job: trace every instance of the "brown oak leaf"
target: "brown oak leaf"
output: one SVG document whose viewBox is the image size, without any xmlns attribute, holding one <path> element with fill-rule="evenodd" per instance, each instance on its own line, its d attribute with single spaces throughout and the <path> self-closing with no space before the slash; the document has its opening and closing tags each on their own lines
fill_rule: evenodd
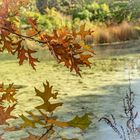
<svg viewBox="0 0 140 140">
<path fill-rule="evenodd" d="M 13 118 L 15 119 L 16 117 L 11 115 L 11 113 L 14 109 L 16 104 L 14 104 L 14 105 L 10 107 L 10 106 L 5 110 L 6 109 L 2 106 L 0 106 L 0 125 L 1 125 L 5 124 L 8 119 Z"/>
<path fill-rule="evenodd" d="M 81 75 L 80 74 L 80 66 L 83 65 L 90 66 L 91 62 L 90 64 L 89 58 L 92 58 L 95 53 L 94 52 L 91 46 L 86 45 L 84 41 L 85 37 L 88 35 L 92 35 L 92 31 L 88 30 L 85 30 L 85 25 L 81 25 L 80 27 L 80 31 L 77 32 L 76 28 L 71 31 L 69 30 L 65 27 L 61 29 L 55 30 L 54 29 L 53 35 L 43 34 L 41 35 L 41 39 L 44 41 L 48 40 L 47 41 L 47 46 L 51 52 L 58 61 L 60 63 L 62 63 L 68 68 L 72 71 L 75 70 L 77 74 Z M 80 41 L 76 41 L 79 39 L 76 39 L 80 37 Z"/>
<path fill-rule="evenodd" d="M 62 103 L 52 103 L 48 100 L 52 99 L 50 98 L 57 99 L 58 92 L 57 94 L 57 92 L 55 93 L 52 92 L 52 85 L 51 87 L 47 81 L 46 80 L 46 84 L 43 83 L 44 89 L 44 91 L 42 92 L 39 90 L 35 88 L 36 96 L 40 97 L 43 101 L 44 103 L 39 106 L 35 107 L 38 109 L 43 109 L 48 112 L 53 112 L 57 107 L 62 106 Z"/>
<path fill-rule="evenodd" d="M 0 93 L 1 91 L 2 95 L 0 99 L 0 102 L 4 102 L 2 101 L 6 100 L 10 103 L 11 102 L 17 102 L 17 100 L 14 96 L 16 95 L 16 91 L 18 91 L 14 88 L 14 84 L 9 84 L 7 88 L 3 85 L 5 84 L 1 84 L 0 89 Z"/>
</svg>

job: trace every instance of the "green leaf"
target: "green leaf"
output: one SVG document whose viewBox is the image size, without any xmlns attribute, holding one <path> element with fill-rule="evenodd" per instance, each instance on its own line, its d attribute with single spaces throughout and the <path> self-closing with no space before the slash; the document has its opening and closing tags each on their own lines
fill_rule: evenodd
<svg viewBox="0 0 140 140">
<path fill-rule="evenodd" d="M 27 111 L 27 112 L 31 117 L 31 119 L 28 118 L 22 114 L 21 116 L 20 114 L 21 119 L 25 122 L 22 124 L 21 125 L 22 128 L 29 127 L 36 128 L 36 124 L 45 125 L 40 119 L 40 118 L 35 115 L 30 111 Z"/>
<path fill-rule="evenodd" d="M 89 126 L 91 123 L 89 116 L 89 114 L 87 113 L 81 117 L 77 116 L 72 120 L 66 123 L 70 126 L 73 127 L 77 127 L 83 130 L 84 130 L 89 127 Z"/>
</svg>

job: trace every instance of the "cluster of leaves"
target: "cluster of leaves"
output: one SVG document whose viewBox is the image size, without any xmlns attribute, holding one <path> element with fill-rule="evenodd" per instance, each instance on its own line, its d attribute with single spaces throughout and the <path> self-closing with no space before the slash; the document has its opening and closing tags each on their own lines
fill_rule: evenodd
<svg viewBox="0 0 140 140">
<path fill-rule="evenodd" d="M 15 1 L 13 4 L 13 0 L 3 0 L 3 2 L 1 5 L 2 9 L 0 12 L 0 42 L 2 47 L 1 47 L 0 51 L 3 52 L 4 50 L 8 50 L 8 52 L 14 55 L 17 54 L 17 58 L 19 59 L 19 64 L 22 65 L 25 60 L 28 60 L 30 65 L 35 69 L 36 64 L 35 63 L 40 61 L 38 59 L 33 57 L 33 54 L 37 52 L 34 50 L 29 49 L 25 44 L 26 40 L 31 40 L 42 44 L 44 48 L 45 47 L 49 49 L 56 59 L 57 59 L 59 63 L 64 61 L 64 65 L 70 69 L 71 71 L 74 70 L 80 75 L 80 70 L 79 66 L 82 65 L 90 66 L 89 58 L 93 57 L 94 52 L 90 46 L 86 46 L 84 42 L 85 37 L 88 35 L 92 35 L 92 31 L 88 30 L 87 32 L 85 29 L 85 25 L 81 25 L 80 29 L 78 32 L 75 28 L 71 31 L 69 31 L 67 27 L 61 28 L 63 29 L 54 30 L 52 36 L 47 33 L 38 29 L 37 20 L 29 17 L 28 16 L 27 21 L 30 26 L 29 28 L 22 30 L 17 23 L 18 18 L 17 20 L 15 17 L 19 18 L 18 17 L 20 13 L 19 12 L 20 5 Z M 14 11 L 10 10 L 14 7 L 17 7 Z M 21 2 L 26 2 L 28 1 L 21 0 Z M 76 41 L 79 40 L 76 38 L 80 38 L 80 41 Z M 13 6 L 12 8 L 11 6 L 11 2 Z M 3 14 L 3 10 L 4 12 L 6 14 Z M 12 13 L 14 15 L 9 15 Z"/>
<path fill-rule="evenodd" d="M 5 50 L 6 50 L 10 53 L 14 55 L 15 54 L 17 54 L 17 58 L 20 60 L 19 63 L 21 65 L 23 64 L 24 60 L 29 60 L 29 62 L 34 69 L 35 69 L 35 62 L 38 62 L 38 59 L 32 57 L 32 54 L 37 52 L 24 47 L 23 44 L 24 40 L 24 36 L 21 33 L 21 32 L 20 28 L 16 25 L 15 21 L 16 19 L 15 17 L 19 15 L 18 11 L 21 5 L 25 4 L 26 6 L 27 2 L 28 1 L 20 0 L 22 1 L 16 0 L 14 2 L 11 0 L 3 0 L 3 3 L 1 4 L 0 19 L 0 39 L 1 47 L 0 51 L 2 52 Z M 29 30 L 33 32 L 31 33 L 34 33 L 36 28 L 35 24 L 31 23 L 34 22 L 30 19 L 29 18 L 29 22 L 31 25 L 31 29 Z M 28 36 L 26 37 L 25 35 L 25 38 L 28 38 Z M 14 16 L 14 20 L 13 18 Z"/>
<path fill-rule="evenodd" d="M 62 106 L 62 104 L 61 102 L 55 103 L 51 103 L 53 102 L 52 99 L 56 100 L 57 98 L 58 93 L 53 93 L 52 89 L 52 85 L 51 87 L 47 81 L 46 84 L 43 84 L 44 88 L 44 90 L 43 92 L 35 88 L 36 96 L 37 97 L 39 97 L 44 102 L 40 105 L 35 107 L 38 112 L 38 114 L 35 114 L 35 113 L 31 111 L 27 112 L 28 116 L 23 115 L 23 114 L 19 116 L 23 121 L 24 122 L 20 124 L 20 127 L 16 127 L 14 126 L 10 128 L 7 128 L 4 130 L 9 131 L 15 131 L 24 128 L 28 127 L 35 128 L 40 127 L 39 125 L 47 131 L 41 136 L 36 136 L 32 134 L 28 133 L 30 134 L 28 138 L 24 138 L 24 140 L 28 139 L 33 140 L 43 139 L 45 140 L 49 138 L 55 133 L 56 129 L 53 128 L 57 127 L 55 126 L 63 128 L 67 127 L 80 128 L 81 130 L 85 130 L 90 124 L 91 122 L 88 114 L 86 114 L 80 117 L 77 116 L 73 118 L 73 119 L 66 122 L 60 122 L 56 116 L 53 116 L 53 112 L 57 109 L 55 108 Z M 13 84 L 11 84 L 7 87 L 3 86 L 5 85 L 3 83 L 0 88 L 0 93 L 2 93 L 0 100 L 1 105 L 0 106 L 0 117 L 1 115 L 0 121 L 0 125 L 2 125 L 7 124 L 7 120 L 13 118 L 11 119 L 16 119 L 18 118 L 10 114 L 14 109 L 16 106 L 16 105 L 18 102 L 15 96 L 17 90 L 15 89 Z M 8 101 L 8 103 L 12 103 L 12 106 L 10 106 L 6 107 L 6 111 L 2 104 L 6 101 Z M 62 138 L 63 140 L 65 139 L 60 136 L 58 137 Z"/>
<path fill-rule="evenodd" d="M 27 40 L 36 42 L 45 48 L 49 49 L 52 54 L 56 59 L 59 63 L 63 63 L 66 67 L 80 75 L 80 66 L 85 65 L 90 67 L 90 63 L 89 58 L 93 57 L 94 52 L 91 47 L 85 44 L 85 39 L 87 35 L 92 35 L 92 31 L 88 30 L 85 30 L 85 25 L 81 25 L 79 30 L 74 29 L 74 28 L 70 31 L 67 27 L 61 28 L 63 29 L 54 30 L 52 34 L 47 34 L 49 33 L 39 30 L 37 20 L 27 16 L 27 22 L 30 27 L 24 28 L 20 25 L 20 11 L 22 7 L 28 6 L 29 0 L 2 0 L 0 4 L 1 9 L 0 10 L 0 52 L 8 51 L 11 55 L 16 55 L 19 60 L 19 64 L 22 65 L 24 61 L 28 61 L 32 68 L 36 70 L 36 62 L 39 62 L 38 58 L 35 58 L 34 55 L 37 51 L 30 49 L 27 45 Z M 36 96 L 42 99 L 43 103 L 36 107 L 37 114 L 31 111 L 27 112 L 28 116 L 23 115 L 23 114 L 18 117 L 11 115 L 12 111 L 16 108 L 18 101 L 15 97 L 16 93 L 16 89 L 15 89 L 13 84 L 11 84 L 6 88 L 3 83 L 0 88 L 0 93 L 2 93 L 0 100 L 0 125 L 7 124 L 7 119 L 15 119 L 20 117 L 24 122 L 18 127 L 6 128 L 5 132 L 6 131 L 15 131 L 26 127 L 37 128 L 38 125 L 47 130 L 41 137 L 30 134 L 28 138 L 24 139 L 47 139 L 52 136 L 55 132 L 54 127 L 59 127 L 63 128 L 68 127 L 80 128 L 82 130 L 86 129 L 91 123 L 88 114 L 86 114 L 81 117 L 76 116 L 75 118 L 67 122 L 62 122 L 57 119 L 59 118 L 54 117 L 53 113 L 56 109 L 58 107 L 62 106 L 62 103 L 58 102 L 59 103 L 52 103 L 52 99 L 57 99 L 58 93 L 52 93 L 52 85 L 51 87 L 47 81 L 44 85 L 44 91 L 42 92 L 35 88 Z M 5 102 L 8 102 L 9 105 L 6 107 L 4 107 Z M 66 138 L 62 138 L 63 140 Z"/>
<path fill-rule="evenodd" d="M 71 71 L 75 70 L 77 74 L 78 73 L 80 76 L 80 70 L 79 65 L 83 65 L 90 66 L 91 63 L 90 63 L 88 59 L 93 57 L 94 52 L 91 48 L 90 46 L 85 45 L 83 41 L 81 43 L 81 40 L 84 40 L 87 35 L 91 35 L 92 31 L 88 30 L 89 31 L 85 31 L 85 24 L 81 26 L 79 31 L 77 33 L 75 29 L 71 30 L 73 31 L 71 32 L 65 28 L 58 30 L 54 30 L 53 35 L 51 35 L 43 34 L 41 37 L 42 41 L 44 41 L 48 40 L 48 44 L 49 49 L 54 56 L 55 56 L 59 63 L 63 62 L 66 67 L 69 68 L 70 68 Z M 78 36 L 81 39 L 79 40 L 78 41 Z"/>
<path fill-rule="evenodd" d="M 16 90 L 13 85 L 14 84 L 9 84 L 9 85 L 6 89 L 3 83 L 2 85 L 1 83 L 0 88 L 0 94 L 1 92 L 0 97 L 0 125 L 2 125 L 6 123 L 7 119 L 13 118 L 17 118 L 16 117 L 11 115 L 11 113 L 14 109 L 16 105 L 17 101 L 16 97 L 15 99 Z M 6 103 L 6 101 L 13 104 L 11 105 L 13 106 L 4 107 L 3 105 L 5 101 Z"/>
</svg>

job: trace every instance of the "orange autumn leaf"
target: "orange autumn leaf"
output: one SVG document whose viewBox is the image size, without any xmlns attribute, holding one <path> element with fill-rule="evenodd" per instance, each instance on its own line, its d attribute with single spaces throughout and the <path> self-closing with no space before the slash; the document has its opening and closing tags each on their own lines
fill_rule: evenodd
<svg viewBox="0 0 140 140">
<path fill-rule="evenodd" d="M 22 48 L 21 46 L 21 49 L 17 51 L 19 52 L 18 55 L 18 59 L 20 59 L 19 64 L 22 65 L 25 60 L 28 60 L 28 57 L 26 55 L 26 51 L 23 46 Z"/>
<path fill-rule="evenodd" d="M 0 102 L 3 102 L 5 100 L 9 102 L 9 103 L 12 102 L 17 102 L 17 99 L 15 98 L 16 92 L 18 90 L 15 89 L 13 84 L 9 84 L 8 87 L 5 87 L 4 84 L 1 84 L 0 89 L 0 93 L 2 93 L 2 95 L 0 99 Z"/>
<path fill-rule="evenodd" d="M 14 105 L 10 107 L 10 106 L 5 110 L 6 109 L 2 106 L 0 106 L 0 125 L 1 125 L 5 124 L 8 119 L 13 118 L 15 119 L 16 117 L 11 115 L 11 113 L 14 109 L 16 104 L 14 104 Z"/>
<path fill-rule="evenodd" d="M 90 66 L 91 62 L 90 64 L 89 58 L 92 58 L 94 54 L 93 48 L 85 44 L 84 40 L 87 35 L 92 35 L 92 31 L 88 30 L 85 30 L 85 25 L 81 25 L 80 27 L 80 31 L 78 31 L 75 29 L 71 30 L 73 31 L 67 30 L 69 29 L 65 27 L 61 29 L 55 30 L 54 31 L 52 35 L 42 34 L 41 37 L 42 40 L 45 41 L 47 40 L 47 46 L 51 52 L 58 61 L 59 63 L 63 63 L 66 67 L 70 69 L 70 71 L 71 71 L 75 70 L 77 74 L 81 75 L 80 74 L 80 66 L 83 65 Z M 77 39 L 80 35 L 81 40 L 79 41 L 77 41 Z M 91 57 L 87 57 L 87 55 L 89 56 Z M 82 41 L 82 45 L 81 43 Z"/>
<path fill-rule="evenodd" d="M 37 110 L 40 112 L 41 116 L 46 123 L 46 124 L 50 124 L 55 125 L 59 127 L 63 127 L 61 128 L 66 127 L 68 126 L 67 122 L 58 121 L 56 118 L 51 118 L 49 117 L 44 113 L 40 110 Z"/>
<path fill-rule="evenodd" d="M 85 30 L 85 25 L 87 24 L 84 24 L 80 26 L 80 30 L 75 34 L 78 35 L 82 38 L 80 39 L 83 39 L 84 40 L 87 35 L 91 35 L 92 37 L 93 30 L 92 32 L 89 28 L 89 30 Z M 74 29 L 73 32 L 75 33 Z"/>
<path fill-rule="evenodd" d="M 37 65 L 34 63 L 39 62 L 38 58 L 35 58 L 31 55 L 37 52 L 36 51 L 29 49 L 27 51 L 29 62 L 29 63 L 32 67 L 35 71 L 36 70 L 35 66 Z"/>
<path fill-rule="evenodd" d="M 38 30 L 37 29 L 37 19 L 34 19 L 30 17 L 27 19 L 27 22 L 31 25 L 32 29 Z"/>
<path fill-rule="evenodd" d="M 63 63 L 64 65 L 72 71 L 76 71 L 80 75 L 80 65 L 91 66 L 89 59 L 93 57 L 93 51 L 92 47 L 87 47 L 84 41 L 86 36 L 87 35 L 91 35 L 91 31 L 85 29 L 85 25 L 80 26 L 80 30 L 78 31 L 75 29 L 70 31 L 66 26 L 61 29 L 57 29 L 53 31 L 52 35 L 48 34 L 44 31 L 39 32 L 38 28 L 38 24 L 36 19 L 28 18 L 29 28 L 23 27 L 23 29 L 18 26 L 19 22 L 18 21 L 20 14 L 21 7 L 28 5 L 28 0 L 2 0 L 0 4 L 0 42 L 1 46 L 0 51 L 1 52 L 7 51 L 13 55 L 17 55 L 17 59 L 19 59 L 19 64 L 22 65 L 27 60 L 34 70 L 37 62 L 39 62 L 38 58 L 35 58 L 34 55 L 36 51 L 30 49 L 25 42 L 29 40 L 42 44 L 50 50 L 59 63 Z M 44 85 L 44 92 L 39 91 L 41 90 L 35 89 L 37 96 L 42 99 L 43 103 L 35 108 L 40 112 L 39 116 L 35 115 L 34 112 L 28 111 L 28 117 L 21 115 L 23 122 L 22 126 L 25 127 L 29 126 L 35 128 L 37 123 L 37 125 L 41 125 L 43 127 L 51 127 L 52 125 L 60 127 L 81 127 L 81 121 L 80 123 L 81 118 L 75 118 L 68 122 L 62 122 L 56 119 L 58 118 L 51 116 L 56 109 L 56 108 L 62 106 L 62 102 L 53 102 L 54 99 L 57 99 L 57 93 L 53 93 L 52 88 L 47 81 Z M 5 124 L 8 119 L 13 118 L 17 118 L 10 113 L 14 110 L 16 104 L 13 103 L 18 101 L 15 98 L 16 90 L 10 85 L 6 89 L 3 84 L 0 88 L 0 91 L 3 92 L 0 101 L 2 104 L 5 100 L 15 105 L 6 107 L 0 106 L 0 124 Z M 79 35 L 82 40 L 83 44 L 81 46 L 80 42 L 76 42 Z M 28 139 L 34 139 L 37 137 L 30 135 Z M 51 130 L 51 134 L 53 134 L 53 130 Z M 86 119 L 83 116 L 82 119 Z M 47 135 L 45 139 L 48 139 Z M 11 131 L 15 129 L 11 129 Z"/>
<path fill-rule="evenodd" d="M 21 42 L 22 44 L 22 41 L 20 41 L 15 44 L 13 45 L 18 45 L 18 46 L 14 52 L 14 54 L 17 53 L 17 57 L 19 60 L 19 64 L 22 65 L 25 60 L 27 61 L 28 60 L 30 65 L 31 65 L 34 70 L 36 70 L 35 66 L 37 65 L 34 63 L 39 62 L 38 58 L 34 58 L 32 55 L 37 52 L 35 51 L 30 49 L 26 49 L 22 46 Z"/>
<path fill-rule="evenodd" d="M 26 34 L 30 37 L 34 36 L 38 33 L 35 29 L 31 28 L 32 29 L 28 29 L 26 32 Z"/>
<path fill-rule="evenodd" d="M 46 126 L 50 125 L 54 125 L 60 127 L 68 127 L 68 126 L 67 122 L 63 122 L 59 121 L 55 118 L 51 117 L 48 117 L 46 113 L 44 113 L 40 110 L 38 110 L 40 114 L 40 116 L 36 116 L 33 112 L 30 111 L 26 113 L 28 113 L 29 116 L 30 114 L 30 120 L 29 117 L 23 116 L 25 115 L 20 115 L 20 116 L 23 121 L 22 125 L 21 123 L 21 128 L 32 127 L 32 128 L 36 128 L 37 126 L 37 124 L 39 124 L 43 126 L 45 129 L 46 127 Z"/>
</svg>

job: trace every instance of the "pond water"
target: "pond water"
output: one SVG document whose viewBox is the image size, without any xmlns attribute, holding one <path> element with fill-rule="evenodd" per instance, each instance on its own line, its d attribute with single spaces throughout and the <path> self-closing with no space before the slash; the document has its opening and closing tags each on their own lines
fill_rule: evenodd
<svg viewBox="0 0 140 140">
<path fill-rule="evenodd" d="M 16 96 L 18 100 L 18 103 L 15 110 L 13 112 L 14 115 L 25 113 L 25 111 L 33 110 L 36 105 L 40 103 L 40 100 L 35 97 L 34 87 L 39 89 L 43 89 L 42 83 L 48 80 L 54 88 L 54 90 L 59 92 L 58 100 L 63 102 L 65 104 L 61 107 L 54 113 L 62 120 L 66 120 L 70 119 L 76 115 L 81 115 L 87 112 L 91 113 L 90 115 L 92 122 L 89 129 L 82 133 L 77 130 L 75 131 L 71 129 L 60 130 L 60 134 L 64 136 L 73 137 L 75 136 L 82 140 L 119 140 L 119 138 L 108 125 L 103 122 L 97 122 L 102 116 L 113 114 L 118 122 L 122 123 L 125 117 L 123 109 L 123 103 L 122 101 L 128 91 L 129 84 L 129 79 L 131 79 L 131 87 L 135 94 L 135 102 L 136 109 L 139 113 L 140 111 L 140 62 L 140 55 L 136 53 L 130 54 L 122 54 L 115 56 L 97 57 L 93 60 L 93 64 L 91 69 L 87 68 L 82 68 L 82 79 L 74 73 L 70 73 L 66 68 L 61 65 L 58 65 L 56 61 L 49 59 L 49 61 L 45 61 L 43 56 L 41 54 L 42 60 L 37 66 L 37 70 L 33 71 L 31 67 L 26 63 L 22 66 L 18 66 L 17 60 L 13 57 L 7 54 L 0 55 L 0 82 L 4 82 L 6 84 L 13 83 L 20 89 Z M 12 133 L 8 132 L 2 136 L 8 140 L 17 140 L 28 135 L 26 132 L 18 133 Z M 137 122 L 139 125 L 140 119 L 137 119 Z M 72 133 L 70 136 L 70 132 Z"/>
</svg>

